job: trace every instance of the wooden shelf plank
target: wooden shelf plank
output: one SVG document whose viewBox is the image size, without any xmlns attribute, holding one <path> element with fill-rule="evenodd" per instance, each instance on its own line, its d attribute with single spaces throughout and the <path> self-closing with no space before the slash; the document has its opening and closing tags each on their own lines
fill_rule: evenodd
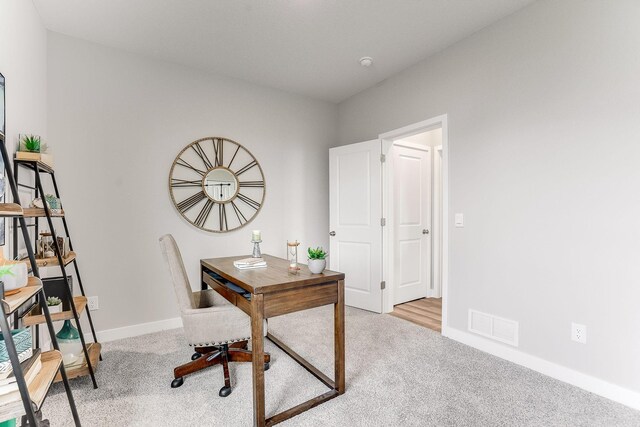
<svg viewBox="0 0 640 427">
<path fill-rule="evenodd" d="M 89 343 L 88 346 L 88 351 L 91 364 L 95 373 L 97 369 L 99 361 L 99 357 L 101 352 L 101 343 Z M 76 367 L 67 367 L 66 372 L 68 379 L 77 378 L 75 377 L 85 376 L 90 374 L 87 362 L 84 363 Z M 58 373 L 55 379 L 55 382 L 63 381 L 61 375 Z"/>
<path fill-rule="evenodd" d="M 23 317 L 23 323 L 25 327 L 45 323 L 47 318 L 42 314 L 39 306 L 32 308 L 31 312 Z M 87 298 L 83 296 L 74 296 L 73 301 L 79 317 L 85 309 L 87 304 Z M 51 313 L 51 317 L 52 321 L 56 321 L 72 319 L 74 318 L 72 309 L 56 313 Z"/>
<path fill-rule="evenodd" d="M 43 402 L 54 379 L 58 373 L 59 368 L 62 362 L 62 354 L 57 350 L 52 350 L 42 353 L 41 359 L 42 365 L 41 370 L 29 387 L 29 390 L 32 402 L 36 404 L 37 410 L 39 410 Z"/>
<path fill-rule="evenodd" d="M 5 297 L 2 301 L 7 315 L 12 313 L 26 302 L 35 296 L 39 292 L 42 287 L 42 283 L 40 279 L 33 276 L 29 276 L 27 285 L 19 290 L 16 294 Z"/>
<path fill-rule="evenodd" d="M 46 217 L 45 209 L 41 208 L 23 208 L 24 216 L 24 217 L 28 218 L 37 217 Z M 64 217 L 64 211 L 60 210 L 62 211 L 55 212 L 51 212 L 51 217 Z"/>
<path fill-rule="evenodd" d="M 59 265 L 58 258 L 54 256 L 55 257 L 41 258 L 36 258 L 36 264 L 40 267 L 56 266 Z M 77 258 L 76 252 L 72 251 L 66 257 L 62 258 L 65 266 L 69 264 Z M 29 258 L 24 258 L 19 261 L 26 263 L 28 268 L 31 269 L 31 264 Z"/>
<path fill-rule="evenodd" d="M 33 380 L 28 386 L 29 394 L 32 401 L 36 406 L 35 411 L 40 410 L 43 402 L 51 386 L 56 375 L 59 375 L 59 368 L 62 362 L 62 356 L 60 352 L 56 350 L 51 350 L 41 354 L 42 367 Z M 14 418 L 18 418 L 25 414 L 24 407 L 19 392 L 16 392 L 16 400 L 0 405 L 0 420 L 6 420 Z"/>
<path fill-rule="evenodd" d="M 23 210 L 21 206 L 17 204 L 13 203 L 0 203 L 0 217 L 17 217 L 23 215 Z"/>
</svg>

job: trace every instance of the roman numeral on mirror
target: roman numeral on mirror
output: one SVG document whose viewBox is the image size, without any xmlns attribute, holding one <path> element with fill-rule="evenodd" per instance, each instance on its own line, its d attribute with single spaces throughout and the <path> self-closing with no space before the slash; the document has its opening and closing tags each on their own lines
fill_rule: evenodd
<svg viewBox="0 0 640 427">
<path fill-rule="evenodd" d="M 201 146 L 199 142 L 195 142 L 191 147 L 196 153 L 200 158 L 204 164 L 207 170 L 212 168 L 213 166 L 207 155 L 204 150 Z"/>
<path fill-rule="evenodd" d="M 176 160 L 175 164 L 190 169 L 203 176 L 207 173 L 206 172 L 196 168 L 181 158 Z"/>
<path fill-rule="evenodd" d="M 211 211 L 214 204 L 215 203 L 211 200 L 207 200 L 205 204 L 196 218 L 194 222 L 198 227 L 203 227 Z"/>
<path fill-rule="evenodd" d="M 237 206 L 232 200 L 230 203 L 232 206 L 239 222 L 242 225 L 247 222 L 247 221 L 246 217 L 245 217 Z"/>
<path fill-rule="evenodd" d="M 263 188 L 264 186 L 264 181 L 240 181 L 239 184 L 240 187 L 259 188 Z"/>
<path fill-rule="evenodd" d="M 226 214 L 226 209 L 225 204 L 219 204 L 219 213 L 220 227 L 220 231 L 226 231 L 228 230 L 228 226 Z"/>
<path fill-rule="evenodd" d="M 172 178 L 171 181 L 171 186 L 176 188 L 185 187 L 202 187 L 202 180 L 187 180 Z"/>
<path fill-rule="evenodd" d="M 252 199 L 241 193 L 238 193 L 237 198 L 256 210 L 260 209 L 261 204 L 256 201 Z"/>
<path fill-rule="evenodd" d="M 249 170 L 258 164 L 256 160 L 253 160 L 253 161 L 249 163 L 239 170 L 235 172 L 235 175 L 238 176 L 245 172 Z"/>
<path fill-rule="evenodd" d="M 224 164 L 223 160 L 224 158 L 223 150 L 224 146 L 224 139 L 220 139 L 214 138 L 213 141 L 213 145 L 215 157 L 215 165 L 216 167 L 225 165 Z"/>
<path fill-rule="evenodd" d="M 176 205 L 179 211 L 183 213 L 183 214 L 197 204 L 206 197 L 204 191 L 201 191 L 184 200 Z"/>
<path fill-rule="evenodd" d="M 238 145 L 235 152 L 230 161 L 227 167 L 228 168 L 230 169 L 233 162 L 237 154 L 241 147 L 242 146 Z"/>
</svg>

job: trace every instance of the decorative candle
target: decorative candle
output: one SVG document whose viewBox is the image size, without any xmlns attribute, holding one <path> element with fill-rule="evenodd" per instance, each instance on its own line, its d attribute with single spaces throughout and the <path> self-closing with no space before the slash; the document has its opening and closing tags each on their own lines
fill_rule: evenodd
<svg viewBox="0 0 640 427">
<path fill-rule="evenodd" d="M 261 240 L 261 234 L 260 230 L 253 230 L 252 233 L 252 241 L 256 242 Z"/>
</svg>

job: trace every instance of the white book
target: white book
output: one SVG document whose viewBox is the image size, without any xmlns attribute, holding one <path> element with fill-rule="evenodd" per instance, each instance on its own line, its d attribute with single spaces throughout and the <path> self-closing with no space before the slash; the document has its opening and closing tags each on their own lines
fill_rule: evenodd
<svg viewBox="0 0 640 427">
<path fill-rule="evenodd" d="M 234 265 L 238 266 L 241 265 L 251 265 L 262 264 L 266 264 L 266 263 L 263 258 L 247 258 L 243 259 L 234 261 Z"/>
<path fill-rule="evenodd" d="M 0 404 L 22 399 L 18 387 L 16 380 L 13 382 L 0 386 Z M 35 378 L 40 371 L 42 366 L 42 363 L 40 358 L 40 354 L 38 354 L 35 361 L 28 369 L 26 373 L 23 373 L 28 387 L 32 383 Z"/>
<path fill-rule="evenodd" d="M 266 262 L 261 262 L 263 263 L 247 264 L 235 264 L 234 262 L 235 267 L 239 269 L 250 269 L 263 268 L 267 266 Z"/>
</svg>

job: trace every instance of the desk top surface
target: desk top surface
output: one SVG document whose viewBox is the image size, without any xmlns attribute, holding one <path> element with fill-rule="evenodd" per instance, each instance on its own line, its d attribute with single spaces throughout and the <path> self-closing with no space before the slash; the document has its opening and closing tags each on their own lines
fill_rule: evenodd
<svg viewBox="0 0 640 427">
<path fill-rule="evenodd" d="M 246 255 L 243 256 L 202 259 L 201 265 L 215 272 L 226 279 L 237 284 L 246 290 L 255 294 L 275 292 L 289 289 L 293 289 L 336 281 L 345 279 L 344 273 L 327 270 L 320 274 L 312 274 L 305 265 L 299 264 L 300 269 L 296 275 L 288 272 L 288 260 L 268 255 L 263 255 L 268 267 L 240 270 L 233 265 L 234 261 L 250 257 Z"/>
</svg>

